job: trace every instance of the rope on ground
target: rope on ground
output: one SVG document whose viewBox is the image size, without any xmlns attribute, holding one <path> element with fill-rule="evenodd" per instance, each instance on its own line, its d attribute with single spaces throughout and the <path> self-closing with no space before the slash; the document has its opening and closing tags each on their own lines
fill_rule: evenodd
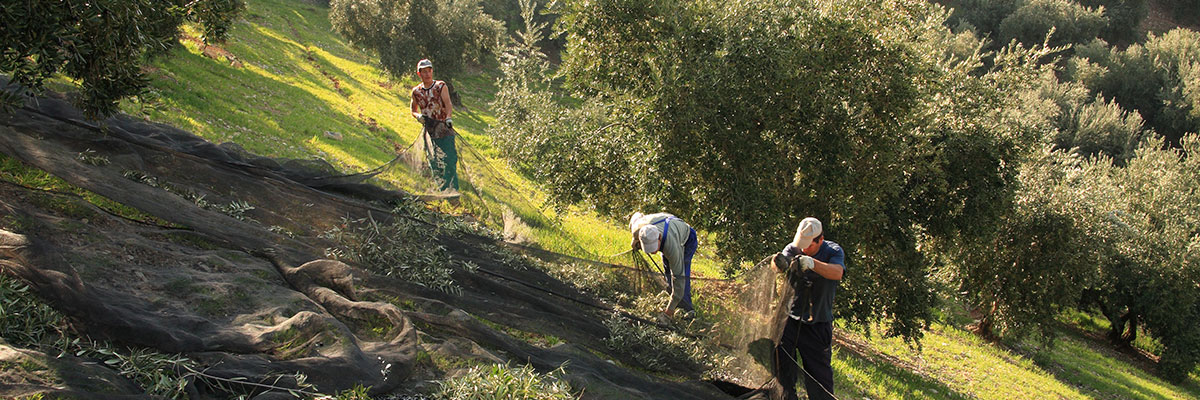
<svg viewBox="0 0 1200 400">
<path fill-rule="evenodd" d="M 466 139 L 461 141 L 466 149 L 477 159 L 488 169 L 499 183 L 509 190 L 524 196 L 524 192 L 520 191 L 515 188 L 488 162 L 486 158 L 479 153 Z M 526 198 L 527 203 L 533 204 L 532 201 Z"/>
<path fill-rule="evenodd" d="M 811 379 L 831 398 L 837 400 L 837 399 L 831 391 L 818 381 L 803 367 L 802 363 L 798 361 L 790 354 L 785 353 L 798 367 L 802 371 Z"/>
<path fill-rule="evenodd" d="M 492 175 L 495 181 L 499 182 L 501 186 L 521 196 L 524 201 L 531 206 L 540 211 L 540 208 L 522 191 L 517 189 L 501 175 L 499 171 L 492 166 L 488 159 L 481 154 L 464 138 L 461 142 L 464 144 L 464 148 L 483 165 Z M 480 199 L 481 203 L 486 204 L 482 198 L 477 192 L 477 195 Z"/>
<path fill-rule="evenodd" d="M 632 252 L 634 250 L 630 249 L 632 250 L 627 250 L 622 252 L 606 256 L 603 256 L 609 258 L 613 258 L 627 254 Z"/>
<path fill-rule="evenodd" d="M 511 247 L 517 248 L 520 250 L 534 252 L 544 256 L 555 257 L 561 259 L 568 259 L 573 261 L 586 263 L 609 268 L 617 268 L 630 270 L 641 273 L 652 273 L 652 271 L 646 271 L 641 269 L 613 263 L 607 263 L 585 259 L 560 253 L 545 250 L 528 246 L 504 242 Z M 479 162 L 485 166 L 495 179 L 503 186 L 508 189 L 525 197 L 526 202 L 532 206 L 533 202 L 525 196 L 523 192 L 516 189 L 491 165 L 487 158 L 482 155 L 466 140 L 461 140 L 464 146 Z M 696 276 L 690 276 L 690 280 L 711 281 L 731 281 L 731 279 L 708 278 Z M 619 125 L 629 129 L 633 129 L 632 127 L 621 124 L 611 124 L 600 129 L 602 130 Z M 623 255 L 633 250 L 622 252 L 608 257 L 613 257 Z M 664 273 L 651 256 L 651 261 L 659 269 L 660 273 Z"/>
<path fill-rule="evenodd" d="M 642 273 L 648 272 L 638 268 L 613 263 L 609 263 L 592 260 L 555 252 L 530 246 L 501 241 L 505 245 L 521 251 L 535 253 L 540 256 L 557 258 L 609 268 L 616 268 L 629 270 Z M 708 278 L 695 276 L 688 277 L 693 280 L 708 281 L 732 281 L 732 279 Z M 650 257 L 651 262 L 658 267 L 661 275 L 661 267 Z M 491 240 L 490 238 L 479 236 L 481 238 Z M 616 254 L 619 255 L 626 254 L 626 252 Z"/>
<path fill-rule="evenodd" d="M 398 154 L 387 162 L 379 166 L 364 172 L 328 176 L 324 176 L 309 178 L 309 180 L 316 181 L 328 180 L 346 178 L 351 178 L 351 177 L 364 180 L 378 175 L 385 172 L 398 162 L 402 158 L 402 154 Z"/>
</svg>

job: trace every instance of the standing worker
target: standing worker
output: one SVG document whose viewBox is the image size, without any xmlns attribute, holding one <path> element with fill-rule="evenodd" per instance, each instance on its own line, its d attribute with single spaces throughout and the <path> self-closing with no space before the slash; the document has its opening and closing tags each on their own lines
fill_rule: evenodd
<svg viewBox="0 0 1200 400">
<path fill-rule="evenodd" d="M 691 262 L 698 246 L 696 231 L 679 218 L 667 213 L 660 213 L 645 215 L 636 211 L 630 219 L 630 227 L 633 238 L 631 246 L 633 250 L 641 249 L 648 254 L 662 252 L 665 278 L 671 293 L 671 297 L 663 312 L 668 318 L 674 316 L 676 308 L 683 309 L 682 318 L 687 319 L 694 317 L 695 313 L 691 298 L 690 285 Z"/>
<path fill-rule="evenodd" d="M 772 262 L 779 272 L 787 274 L 787 281 L 795 289 L 786 323 L 775 349 L 775 377 L 783 389 L 783 400 L 799 399 L 794 388 L 802 366 L 805 377 L 805 385 L 809 399 L 833 399 L 833 372 L 831 364 L 832 324 L 833 317 L 832 308 L 835 294 L 845 271 L 843 249 L 835 242 L 824 240 L 822 225 L 818 219 L 810 217 L 801 221 L 793 240 L 783 251 L 773 257 Z M 795 358 L 799 350 L 799 361 Z"/>
<path fill-rule="evenodd" d="M 448 88 L 444 81 L 434 81 L 433 76 L 433 66 L 431 60 L 423 59 L 417 63 L 417 74 L 422 82 L 412 89 L 411 98 L 411 115 L 423 124 L 423 135 L 427 135 L 434 145 L 430 152 L 432 156 L 429 161 L 433 176 L 440 181 L 439 191 L 453 190 L 456 194 L 459 186 L 456 170 L 457 154 L 451 116 L 453 109 Z"/>
</svg>

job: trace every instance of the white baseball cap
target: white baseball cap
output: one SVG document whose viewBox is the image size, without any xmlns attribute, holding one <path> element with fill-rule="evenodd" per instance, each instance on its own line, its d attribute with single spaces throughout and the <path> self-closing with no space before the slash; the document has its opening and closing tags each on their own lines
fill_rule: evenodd
<svg viewBox="0 0 1200 400">
<path fill-rule="evenodd" d="M 813 217 L 806 217 L 799 224 L 792 244 L 799 249 L 803 249 L 808 247 L 812 243 L 814 239 L 822 234 L 822 225 L 820 221 Z"/>
<path fill-rule="evenodd" d="M 629 222 L 629 228 L 632 232 L 636 232 L 637 224 L 640 219 L 645 215 L 640 212 L 634 212 L 631 216 Z"/>
<path fill-rule="evenodd" d="M 432 62 L 428 59 L 421 59 L 417 64 L 417 70 L 419 71 L 423 68 L 432 68 L 433 66 Z"/>
<path fill-rule="evenodd" d="M 649 254 L 658 251 L 660 246 L 660 240 L 662 233 L 656 225 L 646 225 L 638 231 L 639 240 L 643 251 Z"/>
</svg>

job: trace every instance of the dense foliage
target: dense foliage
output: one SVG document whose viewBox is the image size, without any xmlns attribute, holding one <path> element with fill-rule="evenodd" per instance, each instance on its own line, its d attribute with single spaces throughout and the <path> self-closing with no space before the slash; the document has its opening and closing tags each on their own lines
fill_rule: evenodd
<svg viewBox="0 0 1200 400">
<path fill-rule="evenodd" d="M 812 214 L 826 221 L 830 237 L 849 250 L 844 314 L 862 323 L 890 316 L 889 333 L 918 338 L 932 304 L 930 262 L 917 240 L 924 235 L 942 238 L 983 234 L 1004 211 L 1016 173 L 1018 151 L 1036 130 L 995 110 L 1014 100 L 1003 93 L 1031 83 L 1040 54 L 1009 47 L 997 59 L 1001 67 L 981 78 L 970 75 L 980 65 L 978 57 L 947 60 L 942 46 L 955 36 L 942 26 L 947 13 L 922 1 L 894 1 L 882 6 L 865 2 L 816 2 L 751 2 L 731 11 L 717 2 L 633 1 L 565 2 L 560 22 L 569 42 L 562 72 L 575 94 L 585 99 L 577 108 L 558 107 L 552 96 L 527 83 L 546 80 L 508 76 L 497 98 L 498 122 L 494 127 L 500 146 L 514 158 L 521 169 L 546 183 L 554 199 L 563 203 L 586 202 L 616 217 L 638 209 L 668 210 L 715 234 L 718 251 L 733 261 L 756 260 L 786 244 L 797 220 Z"/>
<path fill-rule="evenodd" d="M 1086 158 L 1100 156 L 1111 158 L 1120 165 L 1133 156 L 1134 151 L 1142 141 L 1150 136 L 1143 126 L 1143 121 L 1138 113 L 1126 111 L 1115 102 L 1094 94 L 1080 82 L 1059 82 L 1054 75 L 1045 75 L 1036 90 L 1024 96 L 1042 105 L 1039 110 L 1031 110 L 1031 117 L 1045 114 L 1039 117 L 1052 121 L 1054 131 L 1050 139 L 1055 149 L 1073 153 Z"/>
<path fill-rule="evenodd" d="M 330 18 L 335 29 L 353 43 L 376 52 L 384 69 L 397 76 L 414 74 L 417 60 L 428 58 L 434 63 L 438 76 L 454 76 L 471 63 L 483 63 L 493 57 L 498 43 L 505 33 L 503 24 L 484 12 L 478 1 L 444 0 L 413 0 L 391 1 L 356 0 L 332 0 Z"/>
<path fill-rule="evenodd" d="M 1092 285 L 1088 298 L 1111 320 L 1114 338 L 1126 343 L 1132 342 L 1140 330 L 1154 337 L 1163 347 L 1159 368 L 1167 378 L 1177 381 L 1186 378 L 1200 360 L 1200 325 L 1195 323 L 1200 316 L 1200 194 L 1195 189 L 1200 186 L 1200 158 L 1182 156 L 1200 151 L 1200 137 L 1192 133 L 1181 140 L 1181 150 L 1161 149 L 1155 143 L 1142 147 L 1123 169 L 1102 163 L 1093 167 L 1094 172 L 1076 186 L 1077 192 L 1087 196 L 1097 214 L 1104 218 L 1104 229 L 1095 235 L 1103 239 L 1100 279 Z M 1081 213 L 1077 218 L 1089 218 Z"/>
<path fill-rule="evenodd" d="M 1030 0 L 1002 20 L 996 31 L 997 39 L 1002 43 L 1015 40 L 1026 45 L 1037 45 L 1046 40 L 1047 34 L 1053 32 L 1048 41 L 1048 45 L 1057 46 L 1088 42 L 1097 37 L 1106 23 L 1104 16 L 1099 10 L 1088 8 L 1068 0 Z"/>
<path fill-rule="evenodd" d="M 992 2 L 994 27 L 1019 40 L 985 54 L 986 41 L 965 30 L 947 28 L 945 9 L 919 1 L 750 1 L 734 12 L 715 2 L 601 0 L 563 2 L 558 24 L 569 46 L 560 69 L 554 72 L 536 48 L 537 31 L 527 32 L 505 54 L 493 128 L 498 143 L 519 169 L 545 184 L 553 200 L 562 204 L 585 203 L 619 220 L 633 210 L 667 210 L 714 234 L 717 251 L 732 261 L 756 260 L 786 244 L 797 220 L 810 214 L 825 219 L 828 235 L 847 249 L 849 271 L 835 311 L 854 322 L 888 321 L 888 334 L 919 339 L 938 286 L 947 284 L 978 312 L 981 332 L 1020 336 L 1038 332 L 1052 339 L 1056 315 L 1068 308 L 1100 309 L 1117 329 L 1145 330 L 1163 343 L 1163 373 L 1175 379 L 1195 365 L 1193 318 L 1162 318 L 1195 313 L 1197 273 L 1187 251 L 1200 234 L 1187 219 L 1163 222 L 1191 212 L 1133 192 L 1162 184 L 1146 163 L 1185 162 L 1174 151 L 1155 148 L 1159 117 L 1125 103 L 1140 100 L 1187 122 L 1194 64 L 1189 31 L 1176 32 L 1118 51 L 1094 41 L 1109 13 L 1071 3 L 1046 1 Z M 1127 245 L 1136 237 L 1112 235 L 1145 220 L 1158 221 L 1136 230 L 1148 239 L 1171 234 L 1170 244 Z M 1030 49 L 1018 43 L 1043 41 L 1051 26 L 1057 32 L 1050 43 L 1079 44 L 1079 58 L 1059 47 Z M 1017 30 L 1017 15 L 1027 27 L 1036 17 L 1074 21 L 1071 30 L 1052 22 L 1039 30 Z M 1184 164 L 1156 166 L 1179 172 L 1168 182 L 1181 189 L 1189 177 Z M 1113 95 L 1108 87 L 1141 90 L 1141 97 Z M 1178 189 L 1170 195 L 1193 203 L 1195 195 Z M 573 99 L 554 94 L 559 85 L 570 89 Z M 1126 65 L 1135 75 L 1127 77 L 1115 67 Z M 1153 265 L 1164 278 L 1149 277 Z"/>
<path fill-rule="evenodd" d="M 1126 110 L 1135 111 L 1173 147 L 1178 147 L 1183 135 L 1200 131 L 1200 32 L 1183 29 L 1175 29 L 1161 36 L 1151 35 L 1144 45 L 1133 45 L 1123 50 L 1094 45 L 1081 47 L 1077 53 L 1083 58 L 1073 60 L 1069 78 L 1083 83 L 1094 92 L 1114 101 Z"/>
<path fill-rule="evenodd" d="M 140 0 L 104 0 L 83 2 L 28 0 L 20 0 L 0 7 L 0 73 L 10 74 L 13 81 L 36 91 L 42 88 L 44 80 L 60 73 L 79 81 L 83 94 L 79 105 L 92 117 L 115 113 L 119 99 L 140 93 L 147 83 L 141 68 L 148 57 L 164 52 L 177 42 L 178 26 L 185 21 L 196 21 L 204 28 L 204 41 L 223 41 L 230 25 L 244 7 L 242 0 L 178 0 L 162 1 Z M 6 101 L 10 104 L 20 99 L 9 97 Z"/>
<path fill-rule="evenodd" d="M 939 1 L 955 10 L 951 25 L 966 25 L 982 36 L 994 39 L 997 47 L 1015 39 L 1026 45 L 1041 44 L 1053 27 L 1054 33 L 1051 44 L 1086 43 L 1097 37 L 1114 44 L 1125 44 L 1137 42 L 1139 38 L 1138 26 L 1150 11 L 1145 0 L 958 0 Z"/>
<path fill-rule="evenodd" d="M 1147 17 L 1149 10 L 1146 0 L 1078 0 L 1081 5 L 1095 9 L 1103 9 L 1103 15 L 1107 20 L 1107 25 L 1101 32 L 1100 37 L 1111 44 L 1126 44 L 1138 41 L 1140 33 L 1138 26 Z"/>
</svg>

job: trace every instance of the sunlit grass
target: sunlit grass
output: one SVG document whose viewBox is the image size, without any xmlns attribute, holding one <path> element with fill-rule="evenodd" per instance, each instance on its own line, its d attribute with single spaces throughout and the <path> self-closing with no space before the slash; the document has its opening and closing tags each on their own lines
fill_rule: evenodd
<svg viewBox="0 0 1200 400">
<path fill-rule="evenodd" d="M 1082 336 L 1072 332 L 1059 339 L 1052 348 L 1038 348 L 1032 357 L 1041 365 L 1054 372 L 1058 378 L 1085 388 L 1088 394 L 1100 398 L 1167 399 L 1200 398 L 1200 394 L 1194 378 L 1187 384 L 1179 386 L 1168 383 L 1130 362 L 1129 356 L 1118 354 L 1110 348 L 1097 347 L 1095 339 Z"/>
<path fill-rule="evenodd" d="M 1056 379 L 1054 375 L 1038 367 L 1033 361 L 985 341 L 972 333 L 961 329 L 936 323 L 926 334 L 920 350 L 913 349 L 900 338 L 883 339 L 876 337 L 869 340 L 860 335 L 846 331 L 841 331 L 850 342 L 865 343 L 873 354 L 868 354 L 877 361 L 887 362 L 891 360 L 899 364 L 908 366 L 905 372 L 916 372 L 924 379 L 931 379 L 941 383 L 948 390 L 985 399 L 1044 398 L 1082 399 L 1086 397 L 1068 385 Z M 893 385 L 877 385 L 871 381 L 862 381 L 860 388 L 869 393 L 894 393 Z"/>
<path fill-rule="evenodd" d="M 839 348 L 835 348 L 833 366 L 835 373 L 835 395 L 842 399 L 966 399 L 972 397 L 954 390 L 935 380 L 901 368 L 885 361 L 873 360 Z"/>
<path fill-rule="evenodd" d="M 870 339 L 849 330 L 836 330 L 846 345 L 835 347 L 834 367 L 843 392 L 839 398 L 902 399 L 913 398 L 972 398 L 1001 400 L 1035 398 L 1072 399 L 1175 399 L 1200 398 L 1200 381 L 1195 374 L 1183 385 L 1174 385 L 1161 380 L 1126 356 L 1114 351 L 1106 341 L 1080 335 L 1070 327 L 1052 346 L 1046 346 L 1035 338 L 1008 345 L 989 342 L 962 328 L 937 323 L 926 333 L 919 350 L 907 345 L 899 338 L 884 339 L 877 337 Z"/>
<path fill-rule="evenodd" d="M 233 142 L 264 157 L 321 158 L 351 174 L 384 164 L 395 156 L 394 144 L 405 148 L 416 140 L 421 126 L 409 117 L 408 90 L 417 83 L 414 76 L 392 77 L 377 67 L 374 60 L 333 35 L 324 8 L 274 0 L 248 1 L 246 17 L 232 28 L 229 42 L 218 45 L 236 59 L 236 64 L 224 56 L 206 57 L 198 41 L 185 39 L 171 55 L 153 62 L 151 92 L 143 101 L 128 101 L 123 104 L 125 111 L 152 120 L 173 124 L 216 143 Z M 578 256 L 594 258 L 623 251 L 628 244 L 623 222 L 609 221 L 575 207 L 560 214 L 547 205 L 537 186 L 510 170 L 485 133 L 494 118 L 488 108 L 496 89 L 493 76 L 485 72 L 454 80 L 466 106 L 455 112 L 455 127 L 459 131 L 460 177 L 464 182 L 464 206 L 494 229 L 503 229 L 502 211 L 507 207 L 530 228 L 532 241 L 541 247 Z M 381 183 L 419 194 L 428 192 L 428 180 L 401 166 L 378 176 Z M 194 27 L 185 27 L 185 36 L 199 36 Z M 324 132 L 340 134 L 343 140 L 328 139 Z M 720 271 L 713 268 L 698 268 L 697 271 Z M 411 151 L 421 151 L 418 143 Z"/>
</svg>

